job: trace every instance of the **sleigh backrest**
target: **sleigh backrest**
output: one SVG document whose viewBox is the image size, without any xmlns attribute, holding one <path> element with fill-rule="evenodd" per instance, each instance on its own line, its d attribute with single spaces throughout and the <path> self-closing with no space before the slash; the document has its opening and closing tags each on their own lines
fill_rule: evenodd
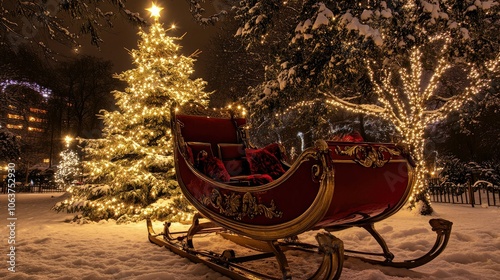
<svg viewBox="0 0 500 280">
<path fill-rule="evenodd" d="M 221 143 L 234 144 L 243 144 L 242 133 L 243 127 L 246 123 L 245 118 L 221 118 L 192 115 L 182 115 L 180 114 L 175 116 L 185 143 L 189 142 L 210 143 L 212 151 L 216 152 L 219 149 L 217 145 Z"/>
<path fill-rule="evenodd" d="M 241 106 L 229 106 L 224 109 L 209 109 L 202 105 L 195 102 L 190 102 L 177 106 L 175 103 L 171 110 L 172 132 L 175 138 L 176 152 L 176 158 L 185 160 L 188 168 L 194 167 L 205 175 L 211 178 L 226 182 L 229 176 L 241 176 L 249 173 L 249 169 L 246 163 L 245 156 L 246 148 L 252 147 L 248 141 L 246 121 L 245 117 L 246 113 L 245 109 Z M 183 168 L 176 168 L 176 172 L 182 172 Z"/>
</svg>

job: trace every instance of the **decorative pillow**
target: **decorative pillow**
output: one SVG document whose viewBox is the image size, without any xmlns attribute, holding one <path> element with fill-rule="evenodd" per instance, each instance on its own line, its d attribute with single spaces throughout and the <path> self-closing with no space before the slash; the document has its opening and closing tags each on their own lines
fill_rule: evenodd
<svg viewBox="0 0 500 280">
<path fill-rule="evenodd" d="M 223 182 L 227 182 L 230 180 L 230 176 L 225 167 L 222 161 L 219 159 L 209 155 L 205 150 L 199 152 L 197 159 L 196 168 L 212 179 L 218 181 Z"/>
<path fill-rule="evenodd" d="M 244 174 L 248 174 L 249 172 L 248 163 L 244 160 L 245 154 L 244 144 L 222 143 L 218 145 L 219 155 L 224 164 L 226 169 L 231 176 L 238 176 Z"/>
<path fill-rule="evenodd" d="M 357 131 L 353 131 L 353 132 L 342 134 L 337 135 L 333 136 L 331 140 L 333 141 L 342 142 L 363 142 L 364 140 L 360 133 Z"/>
<path fill-rule="evenodd" d="M 225 168 L 230 175 L 231 176 L 237 176 L 247 173 L 243 171 L 246 169 L 244 165 L 244 161 L 241 159 L 235 159 L 233 160 L 222 160 L 223 164 L 224 164 Z"/>
<path fill-rule="evenodd" d="M 264 148 L 260 149 L 246 149 L 246 157 L 249 164 L 251 173 L 254 174 L 266 174 L 270 175 L 274 179 L 280 178 L 279 177 L 286 172 L 285 171 L 282 166 L 279 160 L 272 154 Z"/>
<path fill-rule="evenodd" d="M 281 144 L 277 143 L 272 143 L 263 148 L 275 156 L 278 160 L 287 162 L 287 159 L 284 147 Z"/>
<path fill-rule="evenodd" d="M 186 155 L 187 153 L 189 163 L 194 164 L 194 157 L 192 149 L 188 144 L 184 145 L 186 146 Z"/>
</svg>

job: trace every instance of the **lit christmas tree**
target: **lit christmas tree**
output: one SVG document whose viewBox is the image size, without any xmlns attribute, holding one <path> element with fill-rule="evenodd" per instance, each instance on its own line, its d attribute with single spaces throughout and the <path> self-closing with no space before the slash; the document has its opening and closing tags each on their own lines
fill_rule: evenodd
<svg viewBox="0 0 500 280">
<path fill-rule="evenodd" d="M 181 104 L 189 100 L 195 100 L 203 104 L 207 104 L 209 94 L 204 92 L 205 82 L 200 79 L 190 80 L 193 69 L 194 59 L 180 54 L 180 47 L 177 43 L 181 38 L 167 36 L 164 28 L 158 21 L 161 9 L 153 4 L 149 10 L 154 20 L 148 32 L 139 31 L 141 37 L 137 50 L 132 50 L 131 54 L 135 68 L 121 73 L 116 77 L 127 82 L 128 86 L 124 92 L 114 92 L 120 111 L 110 112 L 104 111 L 102 117 L 104 121 L 104 139 L 83 141 L 87 161 L 85 162 L 86 182 L 84 186 L 71 188 L 72 198 L 56 205 L 55 210 L 72 212 L 81 211 L 84 217 L 94 220 L 113 218 L 119 221 L 138 220 L 148 217 L 173 221 L 189 218 L 189 205 L 182 197 L 175 176 L 172 139 L 170 127 L 170 107 L 174 101 Z"/>
<path fill-rule="evenodd" d="M 59 163 L 58 168 L 55 174 L 55 178 L 56 182 L 60 187 L 65 188 L 69 186 L 73 181 L 78 179 L 81 174 L 81 163 L 79 159 L 78 153 L 70 149 L 69 146 L 72 138 L 68 136 L 65 138 L 66 144 L 66 149 L 59 154 L 61 158 Z"/>
</svg>

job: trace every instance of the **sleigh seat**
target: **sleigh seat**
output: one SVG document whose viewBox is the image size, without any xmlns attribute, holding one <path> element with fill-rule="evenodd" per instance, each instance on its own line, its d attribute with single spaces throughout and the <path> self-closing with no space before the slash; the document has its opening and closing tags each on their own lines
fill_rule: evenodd
<svg viewBox="0 0 500 280">
<path fill-rule="evenodd" d="M 177 115 L 176 120 L 183 136 L 182 153 L 193 167 L 199 172 L 213 180 L 235 186 L 256 186 L 269 183 L 283 175 L 289 166 L 286 162 L 286 156 L 283 145 L 275 142 L 259 150 L 246 142 L 245 119 L 237 119 L 209 118 L 205 116 Z M 206 137 L 213 133 L 214 137 Z"/>
</svg>

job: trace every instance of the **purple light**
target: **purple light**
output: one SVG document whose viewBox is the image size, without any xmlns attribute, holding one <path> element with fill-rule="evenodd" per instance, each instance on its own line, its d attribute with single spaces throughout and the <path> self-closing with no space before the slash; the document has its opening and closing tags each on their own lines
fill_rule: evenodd
<svg viewBox="0 0 500 280">
<path fill-rule="evenodd" d="M 44 99 L 47 100 L 49 99 L 53 91 L 49 89 L 41 86 L 36 83 L 32 82 L 21 81 L 13 80 L 5 80 L 0 82 L 0 89 L 2 92 L 6 92 L 5 91 L 8 86 L 12 86 L 17 85 L 29 88 L 41 94 Z"/>
</svg>

